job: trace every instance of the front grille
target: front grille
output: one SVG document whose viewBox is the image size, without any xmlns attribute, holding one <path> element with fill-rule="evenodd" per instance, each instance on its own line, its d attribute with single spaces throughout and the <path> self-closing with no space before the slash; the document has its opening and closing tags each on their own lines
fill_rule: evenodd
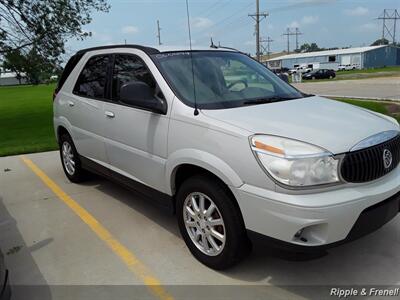
<svg viewBox="0 0 400 300">
<path fill-rule="evenodd" d="M 348 182 L 358 183 L 371 181 L 379 178 L 394 170 L 400 162 L 400 134 L 394 138 L 378 145 L 352 152 L 346 154 L 342 162 L 341 173 L 343 179 Z M 387 169 L 384 164 L 384 152 L 386 149 L 390 151 L 392 155 L 392 163 Z"/>
</svg>

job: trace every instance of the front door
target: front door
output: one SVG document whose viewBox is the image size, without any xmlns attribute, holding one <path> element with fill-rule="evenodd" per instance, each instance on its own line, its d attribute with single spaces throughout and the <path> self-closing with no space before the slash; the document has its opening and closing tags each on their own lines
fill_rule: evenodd
<svg viewBox="0 0 400 300">
<path fill-rule="evenodd" d="M 120 101 L 120 87 L 126 83 L 134 81 L 140 81 L 145 83 L 153 89 L 155 96 L 163 97 L 150 71 L 143 60 L 138 56 L 131 54 L 115 54 L 114 59 L 111 88 L 111 101 L 104 104 L 104 111 L 106 118 L 104 129 L 106 150 L 112 169 L 145 185 L 162 190 L 166 189 L 162 185 L 165 181 L 165 165 L 167 153 L 167 138 L 169 117 L 155 113 L 139 108 L 130 106 Z"/>
</svg>

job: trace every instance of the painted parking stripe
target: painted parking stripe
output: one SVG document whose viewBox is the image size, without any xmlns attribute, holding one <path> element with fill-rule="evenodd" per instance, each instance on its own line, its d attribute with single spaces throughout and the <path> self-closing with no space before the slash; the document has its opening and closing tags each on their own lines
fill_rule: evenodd
<svg viewBox="0 0 400 300">
<path fill-rule="evenodd" d="M 112 235 L 109 231 L 86 210 L 67 194 L 52 180 L 35 164 L 31 160 L 24 156 L 21 156 L 22 161 L 40 178 L 47 187 L 77 215 L 78 215 L 80 219 L 88 225 L 92 230 L 125 264 L 129 269 L 132 272 L 143 281 L 143 282 L 155 296 L 162 300 L 173 300 L 173 298 L 163 287 L 158 279 L 152 275 L 149 269 L 128 249 L 116 239 Z"/>
</svg>

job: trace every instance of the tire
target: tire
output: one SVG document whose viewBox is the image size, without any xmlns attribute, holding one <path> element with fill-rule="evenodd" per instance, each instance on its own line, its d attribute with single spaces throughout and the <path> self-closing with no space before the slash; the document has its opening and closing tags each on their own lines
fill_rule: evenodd
<svg viewBox="0 0 400 300">
<path fill-rule="evenodd" d="M 251 245 L 247 236 L 241 212 L 224 184 L 209 177 L 202 175 L 197 175 L 186 180 L 179 189 L 176 199 L 177 216 L 179 228 L 182 236 L 188 248 L 195 258 L 205 265 L 213 269 L 220 270 L 226 269 L 240 262 L 250 251 Z M 206 213 L 201 214 L 201 210 L 196 210 L 191 199 L 193 195 L 199 209 L 202 196 L 204 200 L 204 210 Z M 221 223 L 222 218 L 222 225 L 213 226 L 210 221 Z M 225 236 L 224 242 L 214 236 Z M 197 243 L 193 240 L 198 233 L 200 234 Z M 211 202 L 216 208 L 210 211 Z M 187 209 L 187 205 L 190 206 L 191 214 Z M 213 212 L 207 217 L 207 212 Z M 192 224 L 186 226 L 189 220 Z M 194 218 L 192 213 L 197 214 Z M 206 247 L 203 246 L 205 241 Z M 207 252 L 206 248 L 210 248 Z"/>
<path fill-rule="evenodd" d="M 330 74 L 329 79 L 332 79 L 334 77 L 331 75 Z"/>
<path fill-rule="evenodd" d="M 315 80 L 317 78 L 314 76 L 313 75 L 312 80 Z"/>
<path fill-rule="evenodd" d="M 70 181 L 76 183 L 84 182 L 87 178 L 87 173 L 81 166 L 81 162 L 79 158 L 79 155 L 75 147 L 71 137 L 67 134 L 61 134 L 59 142 L 60 153 L 60 157 L 63 169 L 65 174 Z"/>
</svg>

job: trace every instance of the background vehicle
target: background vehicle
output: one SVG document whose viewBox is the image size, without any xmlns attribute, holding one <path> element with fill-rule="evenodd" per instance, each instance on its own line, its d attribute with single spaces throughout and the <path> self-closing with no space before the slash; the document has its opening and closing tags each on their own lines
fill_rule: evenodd
<svg viewBox="0 0 400 300">
<path fill-rule="evenodd" d="M 223 49 L 198 48 L 192 51 L 184 47 L 177 49 L 122 45 L 80 50 L 67 64 L 56 92 L 54 103 L 54 127 L 60 147 L 60 157 L 66 176 L 73 182 L 80 182 L 87 177 L 87 170 L 103 175 L 134 189 L 176 212 L 181 235 L 192 254 L 203 264 L 216 269 L 228 268 L 243 259 L 251 248 L 249 237 L 262 236 L 302 251 L 315 251 L 354 239 L 375 230 L 396 216 L 399 210 L 400 192 L 400 126 L 394 119 L 339 102 L 301 93 L 280 79 L 261 64 L 239 52 Z"/>
<path fill-rule="evenodd" d="M 302 73 L 307 73 L 313 70 L 313 69 L 305 65 L 304 66 L 300 66 L 293 69 L 289 70 L 289 75 L 294 74 L 300 73 L 304 74 Z"/>
<path fill-rule="evenodd" d="M 0 250 L 0 300 L 7 300 L 11 299 L 11 290 L 9 284 L 9 280 L 8 271 L 5 266 L 3 253 Z"/>
<path fill-rule="evenodd" d="M 348 70 L 352 70 L 359 69 L 359 66 L 355 64 L 348 64 L 346 65 L 339 65 L 338 68 L 339 71 Z"/>
<path fill-rule="evenodd" d="M 318 69 L 320 70 L 315 70 L 303 75 L 302 78 L 305 79 L 331 79 L 336 77 L 335 71 L 334 70 L 322 69 Z"/>
</svg>

